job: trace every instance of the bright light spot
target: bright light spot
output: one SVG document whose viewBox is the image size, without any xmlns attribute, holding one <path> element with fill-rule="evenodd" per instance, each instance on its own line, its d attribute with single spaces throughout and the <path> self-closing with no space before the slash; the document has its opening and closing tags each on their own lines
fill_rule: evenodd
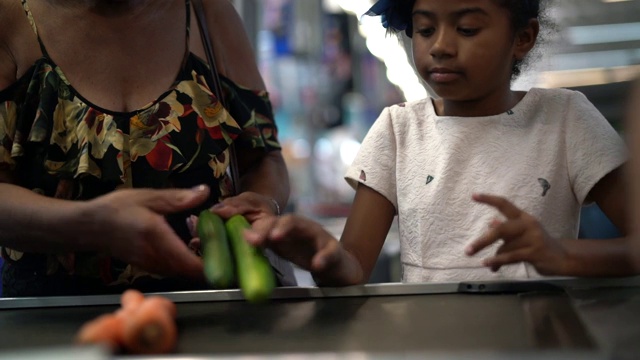
<svg viewBox="0 0 640 360">
<path fill-rule="evenodd" d="M 356 141 L 351 139 L 347 139 L 342 142 L 340 146 L 340 157 L 344 165 L 351 165 L 353 162 L 359 150 L 361 144 Z"/>
<path fill-rule="evenodd" d="M 381 24 L 380 17 L 361 16 L 372 6 L 372 2 L 368 0 L 337 0 L 338 5 L 345 11 L 353 14 L 360 19 L 359 32 L 366 40 L 367 47 L 371 53 L 385 63 L 387 70 L 387 76 L 389 80 L 400 88 L 403 93 L 406 100 L 411 101 L 421 99 L 427 97 L 427 92 L 414 70 L 408 57 L 398 38 L 386 35 L 386 30 Z"/>
<path fill-rule="evenodd" d="M 333 148 L 331 142 L 326 138 L 321 138 L 316 141 L 314 148 L 315 157 L 319 160 L 330 160 L 333 155 Z"/>
<path fill-rule="evenodd" d="M 295 158 L 300 159 L 306 159 L 310 157 L 310 146 L 307 140 L 303 139 L 298 139 L 293 142 L 292 147 L 293 154 Z"/>
</svg>

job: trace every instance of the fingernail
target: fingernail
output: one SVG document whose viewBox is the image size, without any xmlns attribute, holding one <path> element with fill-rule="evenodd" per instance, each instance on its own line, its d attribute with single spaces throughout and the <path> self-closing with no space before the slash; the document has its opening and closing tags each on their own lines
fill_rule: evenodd
<svg viewBox="0 0 640 360">
<path fill-rule="evenodd" d="M 197 193 L 201 193 L 206 191 L 207 190 L 207 186 L 203 184 L 202 184 L 195 186 L 191 188 L 191 190 Z"/>
<path fill-rule="evenodd" d="M 474 250 L 472 246 L 467 246 L 464 251 L 465 251 L 466 255 L 472 255 Z"/>
<path fill-rule="evenodd" d="M 213 209 L 219 209 L 224 207 L 226 205 L 223 203 L 218 203 L 214 205 L 210 208 Z"/>
<path fill-rule="evenodd" d="M 194 215 L 190 215 L 190 216 L 186 218 L 186 222 L 188 227 L 191 229 L 195 227 L 197 221 L 197 217 Z"/>
<path fill-rule="evenodd" d="M 316 268 L 319 270 L 321 270 L 325 268 L 326 264 L 326 259 L 322 258 L 318 258 L 316 262 Z"/>
</svg>

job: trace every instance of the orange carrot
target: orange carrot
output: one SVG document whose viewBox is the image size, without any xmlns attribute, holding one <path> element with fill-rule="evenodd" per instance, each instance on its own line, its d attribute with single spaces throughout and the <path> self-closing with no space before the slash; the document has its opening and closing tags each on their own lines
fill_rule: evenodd
<svg viewBox="0 0 640 360">
<path fill-rule="evenodd" d="M 136 308 L 141 305 L 145 298 L 144 294 L 137 290 L 133 289 L 127 289 L 121 296 L 120 301 L 123 308 Z"/>
<path fill-rule="evenodd" d="M 130 352 L 137 354 L 149 354 L 166 353 L 171 351 L 175 348 L 177 340 L 177 328 L 173 317 L 167 305 L 168 300 L 161 297 L 150 297 L 143 302 L 136 310 L 124 325 L 124 329 L 123 336 L 125 349 Z"/>
<path fill-rule="evenodd" d="M 177 310 L 175 303 L 166 298 L 159 296 L 152 296 L 145 298 L 144 294 L 136 290 L 127 290 L 122 295 L 120 301 L 122 306 L 114 313 L 102 315 L 84 324 L 79 331 L 76 340 L 79 344 L 104 344 L 108 346 L 115 352 L 123 350 L 133 354 L 155 354 L 169 352 L 176 347 L 177 337 L 177 330 L 175 319 Z"/>
<path fill-rule="evenodd" d="M 76 338 L 76 342 L 80 344 L 104 344 L 114 351 L 118 351 L 123 342 L 123 336 L 124 322 L 123 318 L 110 314 L 105 314 L 84 324 L 79 331 Z"/>
<path fill-rule="evenodd" d="M 175 303 L 168 299 L 164 297 L 155 295 L 157 296 L 152 296 L 148 297 L 145 301 L 153 301 L 158 303 L 158 306 L 162 306 L 169 314 L 171 318 L 175 319 L 177 314 L 177 309 Z"/>
</svg>

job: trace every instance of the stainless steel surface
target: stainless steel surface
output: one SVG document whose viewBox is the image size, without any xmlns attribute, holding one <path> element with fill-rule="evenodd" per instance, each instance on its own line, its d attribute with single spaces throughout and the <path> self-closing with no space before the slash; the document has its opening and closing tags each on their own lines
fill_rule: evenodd
<svg viewBox="0 0 640 360">
<path fill-rule="evenodd" d="M 264 304 L 256 305 L 241 301 L 223 301 L 179 303 L 177 322 L 180 335 L 177 354 L 204 355 L 274 355 L 290 353 L 363 352 L 376 353 L 395 353 L 437 351 L 533 351 L 539 349 L 529 328 L 520 294 L 419 294 L 395 296 L 370 296 L 274 300 Z M 75 334 L 83 323 L 100 315 L 117 309 L 117 305 L 52 308 L 13 309 L 0 311 L 0 350 L 19 350 L 33 346 L 46 347 L 73 343 Z M 586 348 L 562 344 L 553 349 L 582 350 Z"/>
<path fill-rule="evenodd" d="M 55 347 L 33 350 L 29 350 L 12 352 L 0 353 L 0 360 L 54 360 L 107 360 L 112 359 L 111 354 L 101 347 L 75 347 L 67 346 L 65 347 Z"/>
<path fill-rule="evenodd" d="M 543 283 L 554 287 L 540 286 L 541 282 L 472 283 L 471 291 L 457 283 L 437 284 L 391 284 L 336 288 L 279 288 L 274 299 L 265 304 L 255 305 L 242 301 L 238 290 L 163 294 L 178 303 L 179 346 L 173 358 L 196 359 L 296 359 L 300 358 L 335 359 L 470 359 L 636 359 L 640 349 L 640 289 L 638 278 L 589 280 L 579 279 L 548 279 Z M 73 344 L 73 336 L 84 322 L 117 308 L 117 295 L 58 299 L 6 299 L 0 313 L 0 352 L 48 348 Z"/>
<path fill-rule="evenodd" d="M 568 294 L 572 297 L 574 307 L 587 328 L 598 342 L 599 347 L 614 359 L 624 359 L 635 360 L 640 359 L 640 287 L 632 288 L 588 289 L 570 290 Z"/>
<path fill-rule="evenodd" d="M 559 352 L 555 351 L 531 352 L 488 352 L 486 353 L 476 351 L 472 352 L 466 352 L 448 353 L 434 352 L 379 354 L 374 354 L 363 352 L 310 354 L 300 353 L 273 355 L 266 355 L 257 357 L 244 355 L 232 356 L 220 356 L 216 355 L 200 357 L 195 357 L 191 356 L 185 357 L 176 356 L 166 357 L 115 357 L 115 359 L 150 359 L 159 360 L 163 359 L 182 360 L 299 360 L 303 359 L 308 360 L 341 360 L 345 359 L 368 360 L 396 360 L 398 359 L 409 360 L 517 360 L 602 360 L 607 359 L 603 355 L 595 354 L 591 352 L 575 351 L 565 351 Z"/>
<path fill-rule="evenodd" d="M 348 297 L 363 297 L 401 295 L 432 294 L 448 294 L 466 292 L 462 284 L 475 284 L 469 292 L 477 293 L 490 292 L 494 293 L 507 292 L 525 292 L 529 286 L 532 290 L 537 291 L 540 285 L 551 285 L 566 289 L 625 287 L 640 286 L 640 277 L 628 277 L 630 278 L 592 279 L 560 278 L 550 278 L 542 280 L 516 281 L 482 281 L 458 283 L 439 283 L 407 284 L 397 283 L 375 284 L 337 288 L 299 287 L 279 288 L 274 291 L 272 299 L 298 299 Z M 115 305 L 119 303 L 119 295 L 101 295 L 93 296 L 48 297 L 30 298 L 0 298 L 0 309 L 34 308 L 78 306 Z M 238 289 L 232 290 L 220 290 L 162 293 L 158 293 L 178 303 L 187 302 L 236 301 L 243 301 L 243 296 Z M 496 285 L 504 290 L 495 292 Z"/>
<path fill-rule="evenodd" d="M 438 294 L 457 293 L 459 283 L 422 284 L 409 284 L 391 283 L 337 288 L 293 287 L 277 288 L 272 295 L 272 300 L 287 299 L 303 299 L 349 297 L 363 297 L 397 295 L 432 294 Z M 76 306 L 119 305 L 119 295 L 100 295 L 94 296 L 23 298 L 0 298 L 0 309 L 38 308 L 53 307 Z M 243 301 L 244 299 L 240 290 L 221 290 L 157 293 L 168 298 L 177 303 L 194 302 Z"/>
</svg>

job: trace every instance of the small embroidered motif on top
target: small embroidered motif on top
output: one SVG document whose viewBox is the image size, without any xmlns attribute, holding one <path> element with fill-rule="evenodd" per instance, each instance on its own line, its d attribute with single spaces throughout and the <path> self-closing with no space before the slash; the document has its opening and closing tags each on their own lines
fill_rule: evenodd
<svg viewBox="0 0 640 360">
<path fill-rule="evenodd" d="M 538 178 L 538 181 L 540 185 L 541 185 L 543 189 L 542 196 L 544 197 L 550 189 L 551 187 L 551 185 L 546 179 L 542 178 Z"/>
<path fill-rule="evenodd" d="M 362 181 L 366 182 L 366 174 L 362 169 L 359 177 L 359 179 Z"/>
<path fill-rule="evenodd" d="M 513 115 L 514 114 L 513 110 L 508 110 L 507 113 L 509 115 Z"/>
<path fill-rule="evenodd" d="M 427 178 L 426 183 L 427 185 L 431 183 L 434 179 L 434 177 L 430 175 Z"/>
</svg>

